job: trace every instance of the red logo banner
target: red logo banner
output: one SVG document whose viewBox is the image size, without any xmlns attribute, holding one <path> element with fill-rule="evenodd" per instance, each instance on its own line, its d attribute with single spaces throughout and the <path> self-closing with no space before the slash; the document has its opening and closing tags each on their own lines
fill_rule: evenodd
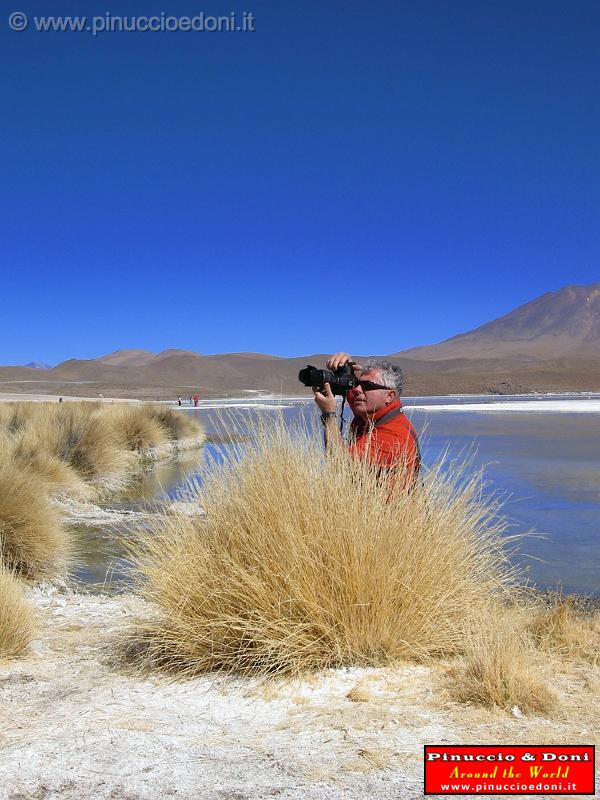
<svg viewBox="0 0 600 800">
<path fill-rule="evenodd" d="M 595 747 L 591 745 L 424 745 L 424 795 L 497 794 L 513 794 L 530 795 L 545 794 L 566 795 L 595 794 Z"/>
</svg>

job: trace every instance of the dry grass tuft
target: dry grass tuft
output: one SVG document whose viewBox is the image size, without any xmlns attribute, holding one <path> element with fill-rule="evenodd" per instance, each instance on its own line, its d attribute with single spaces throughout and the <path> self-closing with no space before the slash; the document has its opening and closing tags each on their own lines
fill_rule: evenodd
<svg viewBox="0 0 600 800">
<path fill-rule="evenodd" d="M 153 407 L 76 402 L 70 403 L 0 403 L 0 533 L 4 539 L 4 562 L 21 575 L 34 578 L 52 578 L 64 571 L 70 551 L 67 534 L 62 528 L 59 514 L 50 501 L 51 495 L 66 494 L 84 500 L 120 491 L 131 482 L 142 463 L 144 450 L 164 443 L 192 429 L 199 439 L 200 427 L 190 419 L 183 424 L 172 422 L 169 435 L 166 429 L 171 418 L 182 416 L 170 409 L 160 409 L 160 421 Z"/>
<path fill-rule="evenodd" d="M 592 614 L 586 614 L 575 610 L 570 600 L 560 598 L 549 608 L 537 609 L 533 614 L 533 618 L 529 624 L 528 629 L 540 649 L 549 652 L 556 653 L 560 658 L 587 661 L 596 665 L 600 664 L 600 614 L 596 612 Z"/>
<path fill-rule="evenodd" d="M 166 406 L 149 406 L 147 412 L 152 420 L 160 426 L 170 441 L 174 441 L 197 437 L 202 432 L 196 420 L 184 412 L 175 412 Z"/>
<path fill-rule="evenodd" d="M 48 404 L 23 403 L 14 410 L 4 431 L 11 437 L 11 456 L 25 470 L 30 472 L 56 490 L 68 492 L 79 497 L 89 495 L 91 485 L 126 475 L 132 466 L 132 457 L 119 444 L 111 427 L 111 419 L 116 410 L 109 407 L 107 411 L 101 405 L 92 403 Z M 19 421 L 18 426 L 12 425 L 12 435 L 10 419 Z"/>
<path fill-rule="evenodd" d="M 44 487 L 46 491 L 61 494 L 68 494 L 81 500 L 91 498 L 94 494 L 94 490 L 69 464 L 64 462 L 57 456 L 32 446 L 27 448 L 22 444 L 13 451 L 13 458 L 22 470 L 30 474 L 32 482 Z"/>
<path fill-rule="evenodd" d="M 112 429 L 111 416 L 101 409 L 96 408 L 90 414 L 83 404 L 68 404 L 67 409 L 75 408 L 70 414 L 59 414 L 56 421 L 59 435 L 59 450 L 57 454 L 87 483 L 95 483 L 127 474 L 133 466 L 133 459 L 119 447 Z"/>
<path fill-rule="evenodd" d="M 394 754 L 393 750 L 380 748 L 360 748 L 357 753 L 358 757 L 364 760 L 368 766 L 374 769 L 379 770 L 390 769 Z"/>
<path fill-rule="evenodd" d="M 499 616 L 491 612 L 483 617 L 481 623 L 474 628 L 469 638 L 468 651 L 460 665 L 451 671 L 450 692 L 456 700 L 509 710 L 516 706 L 521 713 L 551 714 L 557 704 L 557 698 L 547 687 L 538 668 L 535 650 L 531 641 L 511 620 L 509 616 Z"/>
<path fill-rule="evenodd" d="M 23 587 L 11 572 L 4 567 L 0 558 L 0 658 L 13 658 L 22 655 L 30 643 L 35 628 L 33 610 L 23 597 Z"/>
<path fill-rule="evenodd" d="M 372 698 L 372 693 L 364 681 L 358 683 L 347 692 L 346 698 L 353 702 L 359 703 L 360 702 L 369 702 Z"/>
<path fill-rule="evenodd" d="M 124 405 L 116 409 L 112 425 L 113 430 L 121 447 L 129 451 L 138 453 L 165 444 L 168 440 L 167 432 L 154 415 L 153 408 L 146 406 L 132 406 Z"/>
<path fill-rule="evenodd" d="M 26 470 L 30 470 L 51 486 L 78 496 L 90 496 L 90 486 L 98 488 L 108 486 L 110 490 L 117 490 L 126 484 L 139 463 L 139 456 L 149 449 L 184 438 L 199 438 L 201 430 L 197 422 L 167 407 L 120 405 L 84 402 L 59 404 L 39 403 L 10 403 L 0 405 L 0 439 L 4 450 Z"/>
<path fill-rule="evenodd" d="M 70 553 L 69 539 L 61 526 L 60 512 L 51 505 L 44 485 L 36 485 L 30 474 L 25 471 L 14 460 L 0 465 L 0 535 L 3 541 L 2 557 L 5 564 L 11 569 L 26 577 L 37 578 L 53 578 L 64 572 Z"/>
<path fill-rule="evenodd" d="M 460 652 L 464 644 L 466 623 L 494 596 L 500 597 L 511 576 L 502 543 L 503 521 L 497 518 L 495 504 L 481 499 L 481 480 L 447 476 L 440 468 L 426 475 L 424 488 L 411 491 L 397 483 L 394 491 L 382 483 L 370 465 L 351 460 L 343 450 L 324 459 L 320 434 L 303 431 L 291 434 L 279 423 L 259 432 L 255 442 L 241 447 L 235 460 L 213 467 L 197 500 L 206 510 L 206 518 L 163 517 L 157 531 L 147 536 L 136 554 L 142 594 L 160 610 L 161 619 L 140 632 L 155 660 L 180 673 L 193 674 L 218 669 L 246 674 L 295 674 L 344 665 L 381 666 L 399 659 L 423 659 Z"/>
<path fill-rule="evenodd" d="M 592 674 L 585 676 L 584 680 L 585 680 L 586 689 L 591 693 L 595 695 L 600 695 L 600 676 Z"/>
</svg>

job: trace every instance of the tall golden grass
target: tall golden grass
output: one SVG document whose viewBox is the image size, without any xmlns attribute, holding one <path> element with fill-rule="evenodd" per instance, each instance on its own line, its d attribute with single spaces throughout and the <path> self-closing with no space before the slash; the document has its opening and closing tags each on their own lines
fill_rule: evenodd
<svg viewBox="0 0 600 800">
<path fill-rule="evenodd" d="M 504 547 L 505 522 L 498 515 L 498 503 L 482 498 L 481 478 L 449 473 L 443 464 L 427 473 L 423 486 L 409 488 L 404 480 L 383 481 L 369 463 L 353 460 L 342 450 L 324 457 L 320 436 L 307 430 L 288 432 L 281 423 L 258 431 L 255 441 L 239 448 L 236 457 L 206 472 L 197 499 L 207 512 L 204 517 L 165 516 L 134 552 L 142 595 L 157 606 L 157 620 L 140 628 L 150 659 L 185 675 L 218 669 L 244 674 L 277 675 L 348 665 L 379 666 L 401 659 L 422 660 L 462 653 L 475 619 L 494 602 L 500 602 L 514 577 Z"/>
<path fill-rule="evenodd" d="M 201 441 L 202 431 L 194 420 L 172 421 L 170 417 L 183 416 L 181 412 L 149 406 L 75 402 L 71 403 L 0 403 L 0 533 L 4 540 L 3 560 L 8 566 L 22 575 L 33 578 L 51 578 L 62 572 L 69 559 L 71 545 L 58 511 L 51 501 L 52 495 L 65 494 L 81 499 L 89 499 L 122 490 L 130 483 L 145 451 L 185 436 Z"/>
<path fill-rule="evenodd" d="M 165 433 L 169 441 L 176 441 L 199 436 L 199 427 L 197 421 L 186 413 L 177 413 L 165 406 L 154 405 L 149 407 L 147 412 L 151 420 L 157 424 Z"/>
<path fill-rule="evenodd" d="M 156 413 L 154 407 L 148 406 L 127 406 L 123 405 L 116 409 L 112 422 L 111 429 L 117 445 L 122 451 L 137 453 L 163 445 L 169 440 L 168 431 L 156 418 Z M 165 415 L 175 413 L 169 409 L 165 409 Z"/>
<path fill-rule="evenodd" d="M 68 536 L 62 525 L 59 511 L 51 504 L 47 486 L 43 483 L 37 485 L 31 474 L 16 461 L 8 460 L 0 464 L 0 536 L 2 540 L 2 559 L 10 570 L 28 578 L 49 579 L 61 574 L 65 571 L 71 549 Z"/>
<path fill-rule="evenodd" d="M 141 453 L 179 439 L 192 438 L 200 440 L 202 432 L 197 422 L 169 408 L 139 405 L 75 402 L 59 404 L 37 403 L 0 403 L 0 439 L 3 445 L 3 452 L 39 480 L 58 490 L 70 491 L 74 495 L 84 498 L 107 490 L 114 491 L 126 485 L 137 465 Z"/>
<path fill-rule="evenodd" d="M 556 654 L 563 659 L 589 662 L 595 665 L 600 665 L 600 612 L 587 612 L 577 611 L 569 598 L 556 597 L 547 608 L 534 608 L 529 618 L 527 628 L 534 639 L 538 648 L 546 652 Z"/>
<path fill-rule="evenodd" d="M 557 705 L 557 696 L 548 687 L 542 671 L 540 653 L 535 649 L 533 641 L 519 618 L 520 614 L 518 610 L 499 607 L 484 609 L 479 621 L 465 638 L 463 658 L 449 671 L 450 681 L 449 687 L 452 696 L 460 701 L 509 710 L 515 709 L 515 713 L 531 713 L 550 714 Z"/>
<path fill-rule="evenodd" d="M 12 658 L 22 655 L 28 647 L 35 628 L 33 610 L 23 597 L 23 588 L 21 584 L 11 572 L 4 567 L 0 558 L 0 658 Z"/>
</svg>

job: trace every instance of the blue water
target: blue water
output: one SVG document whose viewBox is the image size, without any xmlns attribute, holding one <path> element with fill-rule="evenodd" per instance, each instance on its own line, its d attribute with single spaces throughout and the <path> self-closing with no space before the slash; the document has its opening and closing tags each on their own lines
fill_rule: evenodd
<svg viewBox="0 0 600 800">
<path fill-rule="evenodd" d="M 541 535 L 529 536 L 520 542 L 518 562 L 532 582 L 540 588 L 562 588 L 566 593 L 600 594 L 600 415 L 544 412 L 476 412 L 434 411 L 411 409 L 411 399 L 405 399 L 405 409 L 421 436 L 424 466 L 432 465 L 446 448 L 454 458 L 470 453 L 474 470 L 484 467 L 489 491 L 503 496 L 506 500 L 504 511 L 511 521 L 510 533 L 523 533 L 534 530 Z M 197 415 L 208 432 L 222 430 L 222 411 L 197 409 L 185 412 Z M 282 409 L 288 423 L 300 417 L 315 420 L 316 414 L 313 403 L 295 403 L 292 407 Z M 203 457 L 225 458 L 230 446 L 221 444 L 207 444 Z M 258 409 L 243 412 L 252 430 L 252 419 L 270 419 L 275 411 Z M 163 488 L 169 496 L 177 496 L 184 481 L 180 479 Z M 447 404 L 450 398 L 431 398 L 424 401 L 429 405 Z M 487 396 L 476 401 L 501 402 L 499 398 Z M 186 480 L 195 476 L 193 468 L 186 474 Z M 474 398 L 461 398 L 458 402 L 472 402 Z"/>
</svg>

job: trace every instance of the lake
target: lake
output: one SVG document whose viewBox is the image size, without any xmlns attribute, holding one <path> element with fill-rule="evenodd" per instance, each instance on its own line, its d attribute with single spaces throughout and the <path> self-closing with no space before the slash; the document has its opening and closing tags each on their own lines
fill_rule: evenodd
<svg viewBox="0 0 600 800">
<path fill-rule="evenodd" d="M 424 466 L 433 464 L 447 448 L 452 458 L 470 453 L 473 469 L 484 468 L 490 491 L 505 498 L 504 512 L 512 521 L 511 533 L 524 533 L 533 529 L 540 535 L 525 538 L 520 545 L 519 563 L 534 584 L 543 590 L 560 588 L 567 593 L 600 594 L 600 395 L 497 397 L 487 395 L 478 397 L 403 398 L 406 412 L 420 434 Z M 222 431 L 223 417 L 241 407 L 250 429 L 253 418 L 270 418 L 279 411 L 289 423 L 299 418 L 316 420 L 315 403 L 289 398 L 274 400 L 261 397 L 251 401 L 206 401 L 197 409 L 184 409 L 180 412 L 199 417 L 207 433 L 214 435 Z M 153 498 L 176 497 L 187 482 L 194 479 L 199 459 L 209 456 L 226 457 L 229 445 L 212 441 L 201 452 L 162 466 L 145 477 L 138 488 L 141 501 Z M 82 537 L 85 544 L 78 576 L 85 583 L 103 583 L 110 568 L 110 579 L 122 579 L 126 573 L 126 564 L 120 560 L 120 552 L 111 535 L 99 528 Z"/>
</svg>

